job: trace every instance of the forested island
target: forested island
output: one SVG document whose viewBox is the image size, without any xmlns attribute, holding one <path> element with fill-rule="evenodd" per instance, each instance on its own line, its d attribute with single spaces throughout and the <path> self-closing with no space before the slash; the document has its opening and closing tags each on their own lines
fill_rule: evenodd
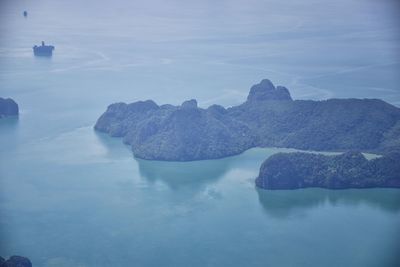
<svg viewBox="0 0 400 267">
<path fill-rule="evenodd" d="M 32 263 L 31 262 L 28 258 L 20 256 L 12 256 L 7 260 L 3 259 L 5 258 L 0 257 L 0 267 L 32 267 Z"/>
<path fill-rule="evenodd" d="M 115 137 L 122 137 L 124 142 L 130 145 L 135 156 L 141 159 L 175 161 L 186 161 L 221 158 L 238 154 L 252 147 L 285 147 L 305 150 L 328 151 L 338 151 L 357 150 L 384 153 L 395 150 L 400 146 L 400 109 L 381 100 L 375 99 L 332 99 L 320 101 L 304 100 L 293 100 L 288 89 L 282 86 L 274 86 L 271 81 L 266 79 L 251 87 L 247 100 L 243 104 L 225 109 L 219 105 L 213 105 L 205 109 L 198 107 L 196 100 L 185 101 L 181 106 L 165 105 L 158 105 L 152 100 L 134 102 L 130 104 L 116 103 L 109 106 L 106 111 L 98 120 L 94 128 Z"/>
<path fill-rule="evenodd" d="M 13 99 L 9 98 L 1 98 L 0 96 L 0 118 L 11 116 L 15 116 L 19 114 L 19 110 L 18 105 Z"/>
<path fill-rule="evenodd" d="M 293 189 L 315 187 L 334 189 L 355 188 L 392 187 L 400 188 L 400 152 L 393 152 L 388 154 L 368 161 L 360 152 L 350 151 L 333 157 L 319 154 L 298 152 L 292 153 L 278 153 L 268 158 L 262 165 L 256 181 L 257 186 L 264 189 Z"/>
</svg>

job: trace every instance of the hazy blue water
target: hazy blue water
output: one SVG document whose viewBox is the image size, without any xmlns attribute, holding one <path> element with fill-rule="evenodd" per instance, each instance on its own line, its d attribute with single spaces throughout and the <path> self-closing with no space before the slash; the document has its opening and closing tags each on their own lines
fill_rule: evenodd
<svg viewBox="0 0 400 267">
<path fill-rule="evenodd" d="M 152 98 L 161 103 L 178 103 L 195 96 L 203 107 L 216 102 L 228 106 L 243 102 L 251 85 L 264 78 L 289 87 L 294 98 L 363 97 L 382 98 L 395 105 L 400 105 L 398 5 L 388 1 L 337 1 L 328 4 L 310 0 L 299 3 L 280 4 L 269 1 L 168 1 L 150 1 L 146 4 L 130 1 L 62 1 L 0 1 L 0 96 L 14 98 L 21 106 L 20 118 L 0 120 L 0 255 L 27 255 L 36 266 L 133 266 L 184 266 L 399 266 L 398 252 L 400 245 L 400 191 L 384 189 L 331 191 L 326 190 L 270 191 L 256 190 L 254 182 L 260 163 L 276 149 L 253 149 L 239 156 L 220 160 L 185 163 L 170 163 L 135 160 L 121 141 L 94 132 L 91 127 L 109 103 Z M 53 59 L 33 59 L 31 46 L 43 40 L 57 46 Z M 24 9 L 30 13 L 26 20 L 21 16 Z"/>
</svg>

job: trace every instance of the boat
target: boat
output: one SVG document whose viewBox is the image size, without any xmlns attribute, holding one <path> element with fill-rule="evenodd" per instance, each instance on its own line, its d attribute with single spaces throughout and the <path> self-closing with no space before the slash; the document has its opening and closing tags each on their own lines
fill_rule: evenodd
<svg viewBox="0 0 400 267">
<path fill-rule="evenodd" d="M 51 45 L 45 45 L 44 41 L 43 40 L 41 46 L 39 46 L 35 45 L 33 48 L 34 55 L 37 56 L 51 57 L 54 49 L 55 49 L 55 47 Z"/>
</svg>

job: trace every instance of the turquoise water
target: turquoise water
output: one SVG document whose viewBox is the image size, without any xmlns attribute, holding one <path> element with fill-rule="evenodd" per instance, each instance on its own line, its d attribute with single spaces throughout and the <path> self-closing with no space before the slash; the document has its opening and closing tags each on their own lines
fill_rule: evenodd
<svg viewBox="0 0 400 267">
<path fill-rule="evenodd" d="M 334 191 L 315 189 L 291 191 L 266 191 L 255 189 L 254 182 L 261 162 L 280 149 L 252 149 L 239 156 L 218 160 L 181 163 L 137 160 L 121 141 L 92 131 L 95 121 L 110 103 L 118 101 L 128 102 L 150 98 L 160 103 L 177 103 L 196 97 L 202 107 L 215 103 L 231 106 L 244 101 L 250 86 L 263 78 L 288 86 L 294 98 L 321 99 L 336 97 L 382 98 L 395 105 L 400 105 L 399 52 L 397 19 L 390 2 L 358 1 L 337 1 L 328 7 L 315 1 L 288 4 L 254 1 L 247 5 L 242 1 L 166 2 L 153 0 L 146 4 L 120 0 L 112 3 L 97 1 L 18 1 L 4 1 L 0 5 L 0 96 L 13 98 L 20 104 L 20 118 L 0 119 L 0 255 L 7 256 L 15 254 L 28 256 L 38 267 L 59 266 L 339 266 L 398 266 L 400 241 L 400 191 L 391 189 L 346 190 Z M 31 46 L 43 40 L 56 46 L 53 59 L 33 58 Z M 25 8 L 29 14 L 26 20 L 21 15 Z"/>
</svg>

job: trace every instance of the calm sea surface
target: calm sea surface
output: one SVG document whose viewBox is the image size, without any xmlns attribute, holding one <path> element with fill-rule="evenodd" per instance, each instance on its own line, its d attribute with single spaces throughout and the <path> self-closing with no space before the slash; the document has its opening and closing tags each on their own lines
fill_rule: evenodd
<svg viewBox="0 0 400 267">
<path fill-rule="evenodd" d="M 400 77 L 398 5 L 390 1 L 344 1 L 326 2 L 309 0 L 288 4 L 263 1 L 149 1 L 142 3 L 131 1 L 22 1 L 0 0 L 0 96 L 14 98 L 20 105 L 20 117 L 0 119 L 0 255 L 4 257 L 14 254 L 28 256 L 37 267 L 143 266 L 400 266 L 400 190 L 380 189 L 334 191 L 319 189 L 268 191 L 256 189 L 254 183 L 261 162 L 271 155 L 284 149 L 252 149 L 239 156 L 218 160 L 183 163 L 137 160 L 121 141 L 93 131 L 93 124 L 110 103 L 153 99 L 160 104 L 178 104 L 187 99 L 196 98 L 202 107 L 217 103 L 228 106 L 243 102 L 251 85 L 264 78 L 288 87 L 295 99 L 323 99 L 336 97 L 381 98 L 400 107 Z M 53 59 L 33 58 L 31 47 L 43 41 L 56 46 Z M 28 18 L 22 16 L 23 10 L 28 10 Z"/>
</svg>

